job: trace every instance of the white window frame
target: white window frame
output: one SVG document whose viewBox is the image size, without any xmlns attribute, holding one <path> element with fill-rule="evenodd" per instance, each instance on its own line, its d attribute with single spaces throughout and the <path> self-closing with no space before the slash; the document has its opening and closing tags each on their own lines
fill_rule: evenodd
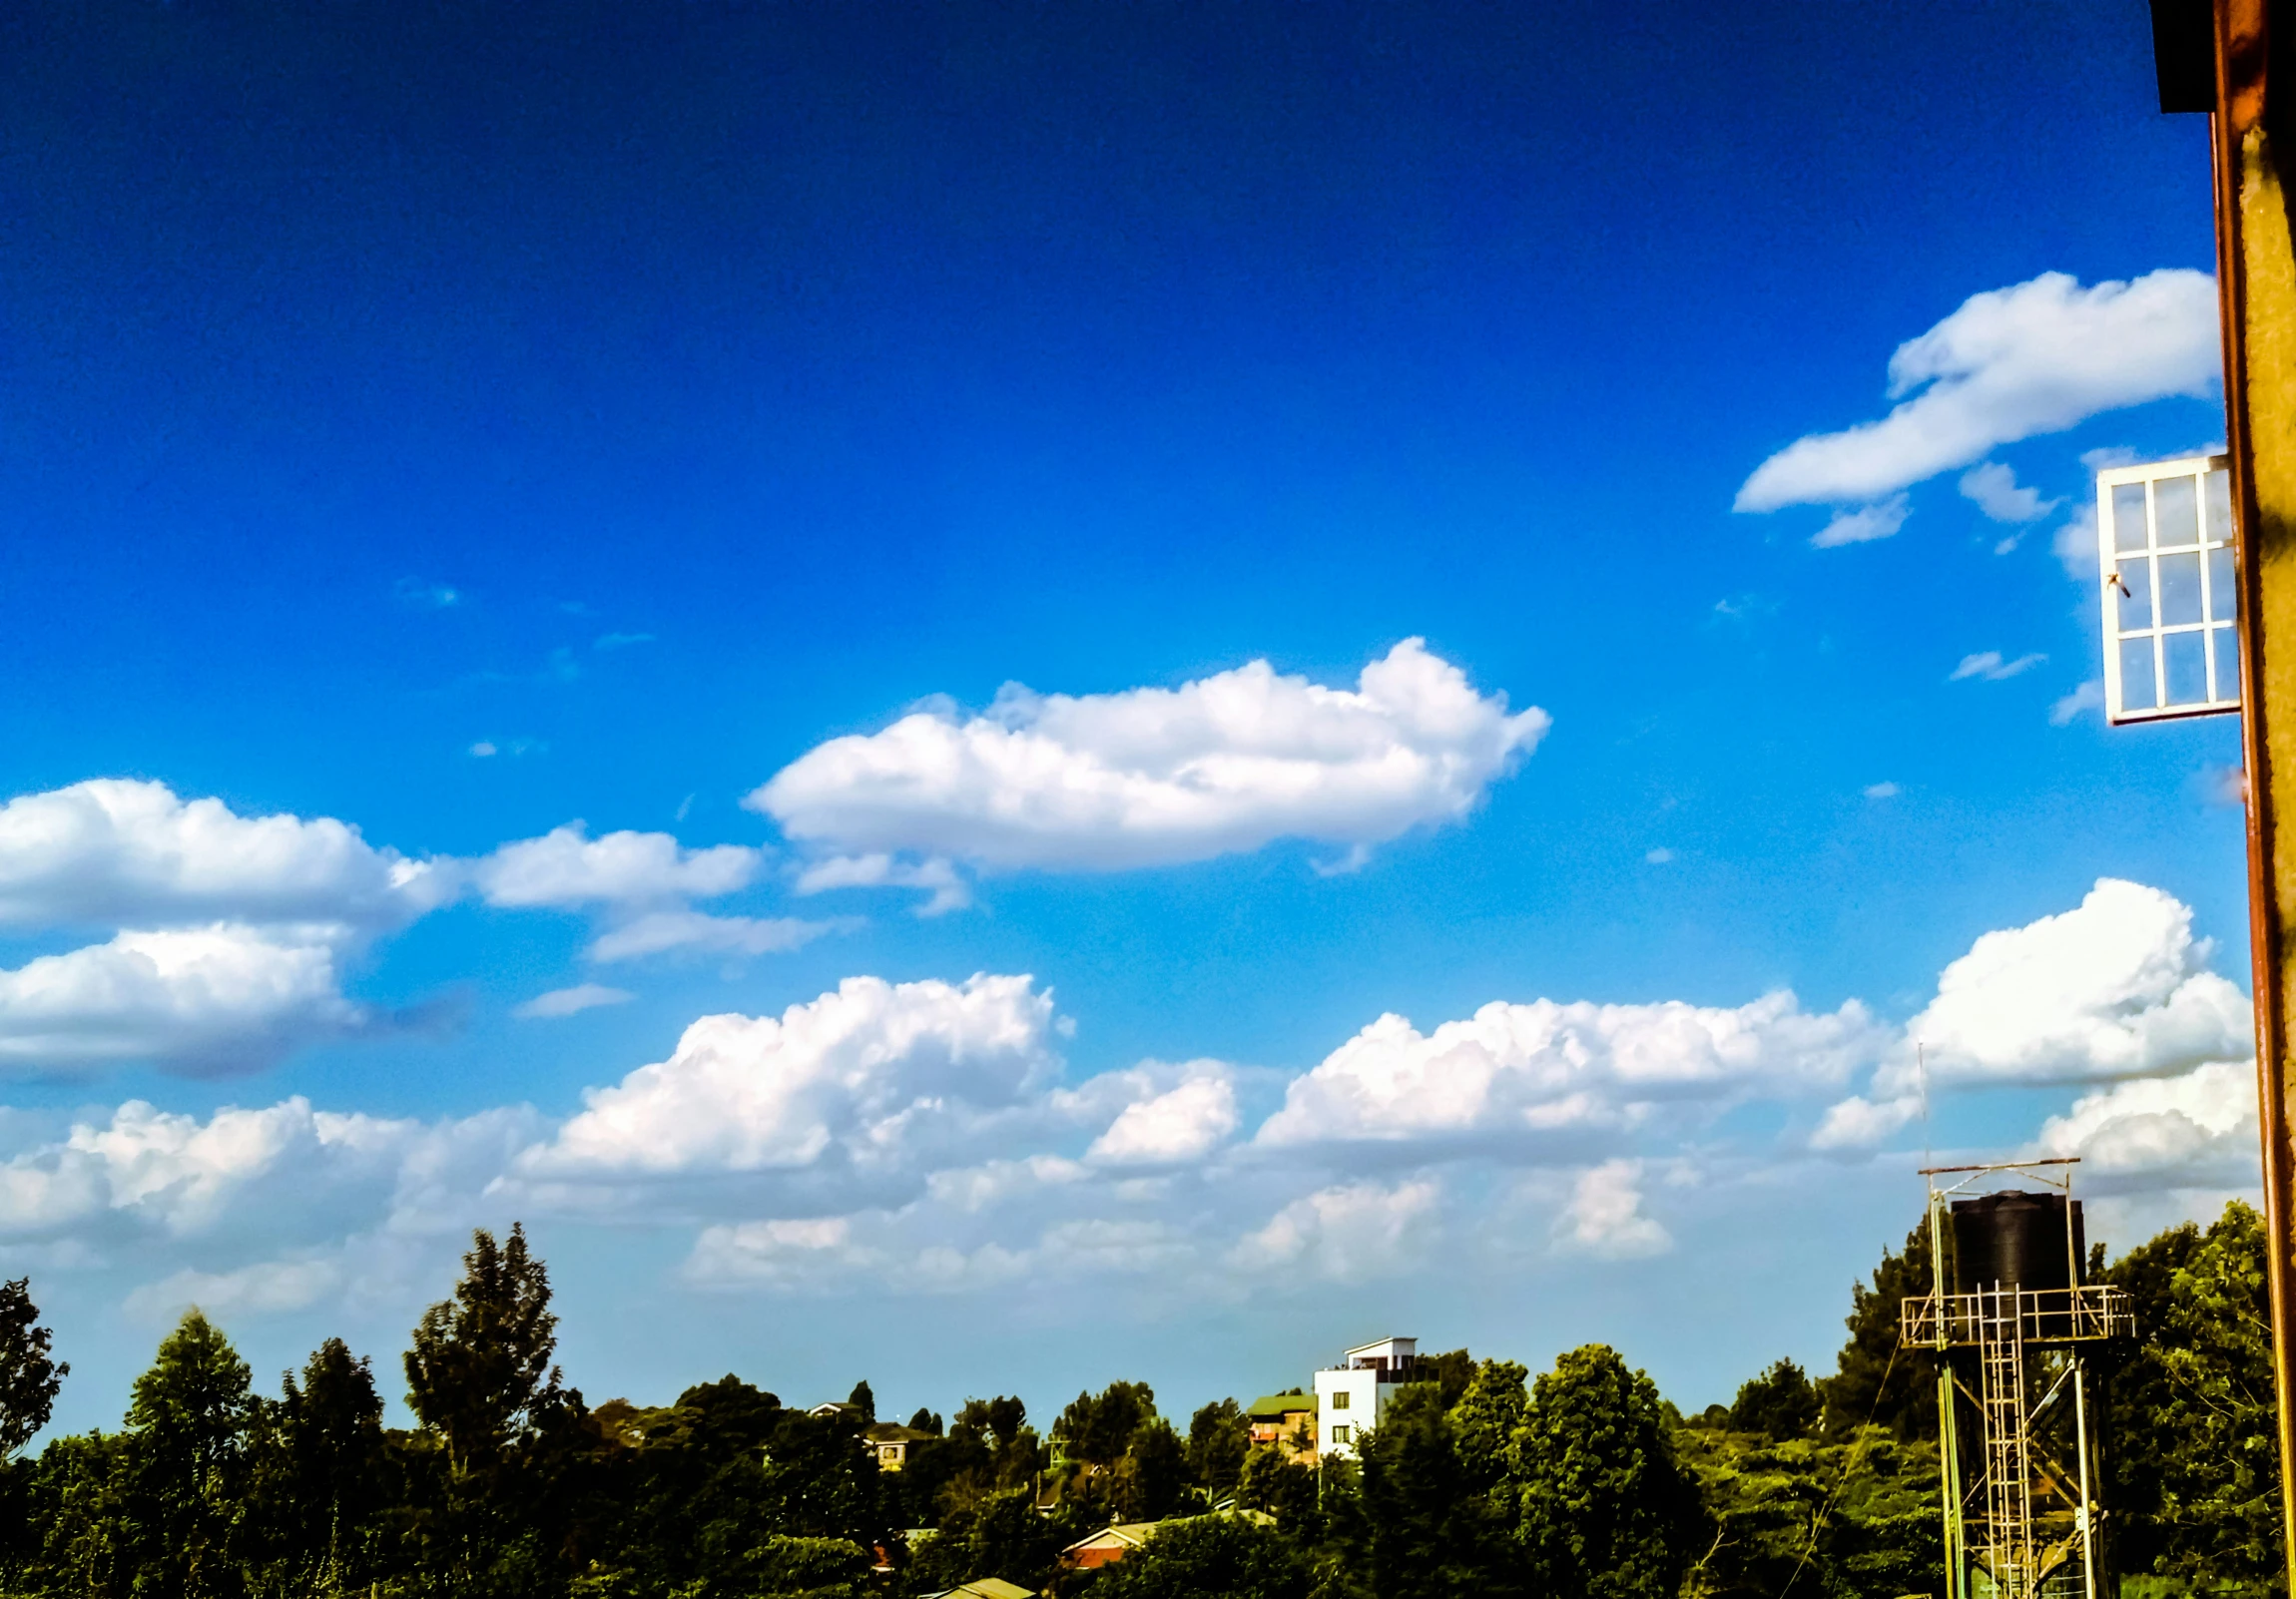
<svg viewBox="0 0 2296 1599">
<path fill-rule="evenodd" d="M 2236 509 L 2229 500 L 2228 456 L 2194 456 L 2102 471 L 2097 476 L 2097 521 L 2106 721 L 2114 726 L 2236 712 L 2241 709 L 2237 568 Z M 2161 554 L 2197 553 L 2200 578 L 2200 620 L 2167 624 L 2161 618 L 2158 566 Z M 2168 639 L 2197 634 L 2202 644 L 2207 700 L 2165 704 Z M 2197 544 L 2159 544 L 2157 484 L 2180 476 L 2194 481 Z M 2115 488 L 2144 484 L 2144 548 L 2118 551 L 2113 503 Z M 2153 704 L 2127 705 L 2121 667 L 2123 646 L 2142 648 L 2149 642 Z M 2123 562 L 2142 562 L 2147 625 L 2123 631 L 2120 624 L 2123 599 L 2134 600 L 2134 588 L 2122 579 Z M 2227 566 L 2234 576 L 2234 593 L 2220 600 L 2214 551 L 2232 550 Z M 2222 522 L 2212 528 L 2211 515 L 2222 496 Z"/>
</svg>

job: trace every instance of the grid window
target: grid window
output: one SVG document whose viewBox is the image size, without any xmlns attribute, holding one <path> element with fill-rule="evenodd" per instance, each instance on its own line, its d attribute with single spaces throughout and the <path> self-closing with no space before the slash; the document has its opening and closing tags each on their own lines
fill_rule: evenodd
<svg viewBox="0 0 2296 1599">
<path fill-rule="evenodd" d="M 2224 457 L 2183 459 L 2109 471 L 2098 476 L 2099 547 L 2102 566 L 2107 720 L 2117 723 L 2238 710 L 2239 660 L 2236 638 L 2236 582 L 2229 480 Z"/>
</svg>

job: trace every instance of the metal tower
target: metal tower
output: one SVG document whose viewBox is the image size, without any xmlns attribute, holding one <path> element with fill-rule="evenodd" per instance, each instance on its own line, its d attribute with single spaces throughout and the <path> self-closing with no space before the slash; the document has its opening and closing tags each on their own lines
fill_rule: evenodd
<svg viewBox="0 0 2296 1599">
<path fill-rule="evenodd" d="M 1927 1353 L 1937 1365 L 1948 1599 L 2099 1599 L 2103 1512 L 2096 1496 L 2097 1450 L 2086 1355 L 2098 1340 L 2134 1336 L 2130 1298 L 2118 1288 L 2083 1283 L 2078 1205 L 2070 1199 L 2072 1159 L 1927 1169 L 1934 1292 L 1902 1302 L 1901 1346 Z M 1996 1174 L 2013 1174 L 2048 1191 L 2028 1199 L 2026 1214 L 2045 1197 L 2052 1231 L 2062 1214 L 2063 1257 L 2056 1260 L 2053 1242 L 2035 1258 L 2030 1231 L 1991 1252 L 1985 1231 L 1995 1220 L 1975 1213 L 1995 1201 L 2027 1199 L 2014 1193 L 1951 1206 L 1954 1198 Z M 1939 1177 L 1959 1178 L 1941 1189 Z"/>
</svg>

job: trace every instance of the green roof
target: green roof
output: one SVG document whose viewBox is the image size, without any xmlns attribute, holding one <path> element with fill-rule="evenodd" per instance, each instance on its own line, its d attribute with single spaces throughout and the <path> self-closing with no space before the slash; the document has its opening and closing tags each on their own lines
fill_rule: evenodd
<svg viewBox="0 0 2296 1599">
<path fill-rule="evenodd" d="M 1246 1414 L 1253 1419 L 1281 1418 L 1284 1414 L 1304 1411 L 1314 1411 L 1318 1408 L 1317 1397 L 1311 1393 L 1265 1395 L 1253 1401 Z"/>
</svg>

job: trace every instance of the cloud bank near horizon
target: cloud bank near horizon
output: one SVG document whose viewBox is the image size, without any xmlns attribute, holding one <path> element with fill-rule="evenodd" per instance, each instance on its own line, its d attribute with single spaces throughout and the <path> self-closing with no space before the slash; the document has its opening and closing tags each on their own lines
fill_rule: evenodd
<svg viewBox="0 0 2296 1599">
<path fill-rule="evenodd" d="M 56 1260 L 124 1256 L 163 1267 L 132 1296 L 146 1312 L 198 1292 L 260 1316 L 349 1295 L 377 1296 L 472 1225 L 553 1217 L 664 1229 L 687 1240 L 680 1277 L 694 1288 L 837 1293 L 865 1283 L 925 1294 L 1111 1279 L 1162 1295 L 1229 1295 L 1239 1274 L 1304 1286 L 1406 1277 L 1439 1254 L 1492 1247 L 1491 1206 L 1526 1206 L 1544 1221 L 1523 1235 L 1555 1259 L 1634 1261 L 1674 1250 L 1696 1208 L 1763 1165 L 1820 1171 L 1883 1146 L 1910 1122 L 1920 1096 L 2053 1085 L 2073 1095 L 2037 1129 L 2025 1152 L 2080 1155 L 2101 1198 L 2196 1209 L 2253 1186 L 2255 1119 L 2239 992 L 2209 966 L 2188 908 L 2155 887 L 2104 878 L 2074 908 L 1979 937 L 1902 1027 L 1853 1002 L 1815 1012 L 1782 990 L 1735 1007 L 1502 1000 L 1424 1031 L 1402 1016 L 1378 1016 L 1307 1069 L 1287 1074 L 1214 1060 L 1152 1062 L 1068 1082 L 1053 992 L 1024 973 L 896 982 L 861 975 L 777 1014 L 699 1017 L 665 1057 L 590 1090 L 563 1120 L 517 1105 L 432 1121 L 320 1111 L 302 1097 L 194 1118 L 131 1101 L 0 1158 L 0 1242 Z M 1785 1130 L 1749 1141 L 1731 1117 L 1758 1106 Z"/>
</svg>

